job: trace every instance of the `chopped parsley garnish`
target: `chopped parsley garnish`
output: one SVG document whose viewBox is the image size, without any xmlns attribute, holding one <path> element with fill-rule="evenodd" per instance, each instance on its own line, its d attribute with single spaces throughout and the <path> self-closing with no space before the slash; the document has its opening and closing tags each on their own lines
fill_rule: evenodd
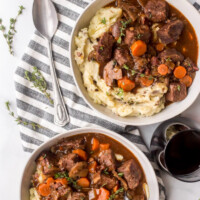
<svg viewBox="0 0 200 200">
<path fill-rule="evenodd" d="M 107 175 L 110 173 L 107 171 L 109 169 L 107 168 L 102 172 Z"/>
<path fill-rule="evenodd" d="M 106 21 L 105 16 L 101 21 L 101 23 L 106 24 Z"/>
<path fill-rule="evenodd" d="M 120 36 L 117 41 L 117 43 L 121 44 L 122 39 L 121 36 Z"/>
<path fill-rule="evenodd" d="M 124 69 L 129 70 L 129 68 L 125 63 L 123 66 Z"/>
<path fill-rule="evenodd" d="M 145 75 L 144 74 L 140 74 L 140 77 L 145 77 Z"/>
<path fill-rule="evenodd" d="M 178 84 L 177 89 L 180 93 L 181 89 L 181 86 L 179 85 Z"/>
<path fill-rule="evenodd" d="M 110 196 L 108 200 L 112 200 L 116 198 L 115 197 L 120 193 L 123 193 L 124 192 L 124 188 L 119 188 L 116 192 L 111 195 Z"/>
<path fill-rule="evenodd" d="M 135 75 L 136 73 L 135 69 L 134 71 L 133 69 L 131 72 L 132 75 Z"/>
<path fill-rule="evenodd" d="M 154 78 L 151 74 L 148 78 L 149 80 L 153 80 Z"/>
<path fill-rule="evenodd" d="M 172 61 L 171 58 L 167 57 L 169 58 L 166 58 L 167 63 L 168 62 Z"/>
<path fill-rule="evenodd" d="M 118 176 L 122 177 L 124 174 L 125 173 L 118 173 Z"/>
<path fill-rule="evenodd" d="M 44 160 L 45 159 L 47 155 L 45 153 L 43 156 Z"/>
<path fill-rule="evenodd" d="M 142 34 L 138 34 L 137 37 L 137 39 L 141 39 L 141 38 L 143 35 Z"/>
</svg>

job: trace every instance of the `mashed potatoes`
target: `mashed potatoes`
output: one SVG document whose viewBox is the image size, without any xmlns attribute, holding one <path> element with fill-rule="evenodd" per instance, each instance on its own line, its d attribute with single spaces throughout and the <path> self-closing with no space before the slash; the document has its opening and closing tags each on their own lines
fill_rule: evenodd
<svg viewBox="0 0 200 200">
<path fill-rule="evenodd" d="M 153 115 L 161 111 L 164 107 L 165 100 L 164 95 L 167 91 L 167 86 L 163 83 L 157 83 L 149 87 L 139 88 L 135 94 L 130 92 L 125 92 L 119 88 L 114 88 L 107 86 L 105 82 L 99 75 L 99 64 L 94 61 L 88 61 L 88 57 L 89 53 L 93 50 L 93 46 L 97 43 L 96 39 L 100 37 L 104 32 L 108 31 L 111 25 L 116 22 L 119 17 L 121 16 L 122 12 L 120 8 L 109 8 L 103 8 L 99 10 L 93 18 L 90 23 L 89 28 L 85 28 L 80 31 L 78 35 L 75 39 L 75 43 L 78 49 L 75 52 L 75 59 L 78 65 L 83 77 L 84 86 L 86 87 L 90 97 L 94 100 L 95 103 L 100 104 L 105 106 L 111 110 L 116 114 L 123 117 L 130 116 L 137 116 L 144 117 Z M 102 23 L 101 21 L 102 17 L 106 19 L 106 24 Z"/>
</svg>

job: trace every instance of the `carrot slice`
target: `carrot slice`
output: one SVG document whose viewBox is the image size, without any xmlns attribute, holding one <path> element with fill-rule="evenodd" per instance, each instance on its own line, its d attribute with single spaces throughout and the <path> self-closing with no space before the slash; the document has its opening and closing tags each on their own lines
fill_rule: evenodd
<svg viewBox="0 0 200 200">
<path fill-rule="evenodd" d="M 51 192 L 51 190 L 49 186 L 50 185 L 44 184 L 40 184 L 38 188 L 38 190 L 40 194 L 40 195 L 44 196 L 48 196 Z"/>
<path fill-rule="evenodd" d="M 51 177 L 50 177 L 46 180 L 46 184 L 49 185 L 52 183 L 54 183 L 55 180 Z"/>
<path fill-rule="evenodd" d="M 63 185 L 67 185 L 67 183 L 68 183 L 66 178 L 59 178 L 55 180 L 55 182 L 60 183 Z"/>
<path fill-rule="evenodd" d="M 95 138 L 93 138 L 92 141 L 92 151 L 94 151 L 98 149 L 99 147 L 99 140 Z"/>
<path fill-rule="evenodd" d="M 88 188 L 90 185 L 90 181 L 86 178 L 79 178 L 81 179 L 77 180 L 77 184 L 83 188 Z"/>
<path fill-rule="evenodd" d="M 147 51 L 147 47 L 146 43 L 140 40 L 139 40 L 135 42 L 131 45 L 131 47 L 130 48 L 133 56 L 142 56 Z"/>
<path fill-rule="evenodd" d="M 179 79 L 183 78 L 183 76 L 184 78 L 187 72 L 185 68 L 186 67 L 180 66 L 179 66 L 175 68 L 174 72 L 174 76 Z"/>
<path fill-rule="evenodd" d="M 156 50 L 159 51 L 163 51 L 165 46 L 164 44 L 160 43 L 156 45 Z"/>
<path fill-rule="evenodd" d="M 80 149 L 76 149 L 76 150 L 71 151 L 76 154 L 82 159 L 86 161 L 87 159 L 87 154 L 84 150 Z"/>
<path fill-rule="evenodd" d="M 134 87 L 135 89 L 135 83 L 136 82 L 132 81 L 125 76 L 126 77 L 121 78 L 123 79 L 118 80 L 118 87 L 122 88 L 123 90 L 128 92 L 132 90 Z"/>
<path fill-rule="evenodd" d="M 100 188 L 100 193 L 97 200 L 108 200 L 110 195 L 110 192 L 104 188 Z"/>
<path fill-rule="evenodd" d="M 100 144 L 100 149 L 102 150 L 106 150 L 110 148 L 110 144 L 106 143 L 107 144 Z"/>
<path fill-rule="evenodd" d="M 180 82 L 186 86 L 186 87 L 190 87 L 192 85 L 193 79 L 188 75 L 187 75 L 181 79 L 180 78 Z"/>
<path fill-rule="evenodd" d="M 152 79 L 147 78 L 149 77 L 141 77 L 140 81 L 142 85 L 147 87 L 153 84 L 154 80 Z"/>
<path fill-rule="evenodd" d="M 159 74 L 164 76 L 168 74 L 169 69 L 167 65 L 163 64 L 161 64 L 160 66 L 159 64 L 158 71 Z"/>
<path fill-rule="evenodd" d="M 96 169 L 97 165 L 97 163 L 98 162 L 94 161 L 90 163 L 88 167 L 88 169 L 90 173 L 94 173 Z"/>
<path fill-rule="evenodd" d="M 117 184 L 113 189 L 114 194 L 119 188 L 119 186 Z"/>
</svg>

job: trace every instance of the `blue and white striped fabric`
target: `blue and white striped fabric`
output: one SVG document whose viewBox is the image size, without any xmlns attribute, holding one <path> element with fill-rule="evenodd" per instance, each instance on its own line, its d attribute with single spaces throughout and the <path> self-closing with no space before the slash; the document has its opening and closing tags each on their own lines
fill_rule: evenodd
<svg viewBox="0 0 200 200">
<path fill-rule="evenodd" d="M 97 126 L 106 128 L 122 134 L 134 143 L 145 153 L 152 163 L 157 175 L 160 188 L 160 199 L 165 199 L 165 193 L 164 186 L 157 167 L 153 162 L 149 153 L 138 131 L 136 130 L 131 133 L 127 134 L 125 127 L 119 124 L 115 124 L 99 117 L 84 101 L 80 96 L 74 82 L 69 63 L 69 47 L 70 35 L 78 17 L 82 13 L 84 9 L 92 0 L 53 0 L 54 3 L 58 12 L 59 26 L 57 31 L 53 39 L 53 53 L 55 65 L 61 88 L 70 116 L 70 123 L 62 128 L 53 124 L 53 107 L 42 93 L 32 87 L 32 84 L 24 78 L 24 71 L 31 71 L 33 66 L 36 66 L 42 73 L 46 80 L 48 80 L 48 92 L 53 96 L 50 72 L 49 67 L 49 61 L 47 55 L 47 51 L 44 39 L 36 32 L 31 40 L 25 53 L 22 58 L 21 64 L 17 69 L 15 75 L 16 96 L 17 102 L 17 110 L 18 114 L 23 120 L 40 124 L 43 128 L 34 130 L 31 126 L 20 125 L 20 134 L 24 151 L 31 152 L 48 139 L 58 134 L 66 132 L 68 130 L 80 127 Z M 199 0 L 195 1 L 195 2 L 191 0 L 194 6 L 200 11 L 200 4 Z"/>
</svg>

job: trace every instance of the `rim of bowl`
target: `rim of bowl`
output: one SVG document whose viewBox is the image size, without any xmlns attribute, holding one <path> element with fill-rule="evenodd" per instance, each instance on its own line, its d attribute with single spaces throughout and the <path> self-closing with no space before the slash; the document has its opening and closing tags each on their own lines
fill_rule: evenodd
<svg viewBox="0 0 200 200">
<path fill-rule="evenodd" d="M 148 187 L 150 185 L 155 188 L 154 189 L 154 199 L 150 198 L 152 193 L 150 190 L 150 195 L 149 199 L 154 200 L 159 200 L 159 190 L 157 178 L 154 170 L 150 162 L 142 151 L 133 143 L 124 137 L 117 133 L 113 131 L 104 128 L 92 127 L 86 127 L 84 128 L 80 128 L 74 129 L 58 135 L 52 138 L 45 142 L 31 153 L 31 155 L 28 160 L 27 160 L 21 176 L 20 185 L 20 200 L 22 199 L 22 189 L 23 181 L 25 174 L 25 173 L 30 162 L 34 162 L 35 161 L 31 161 L 34 157 L 39 155 L 45 148 L 48 144 L 52 143 L 56 144 L 56 142 L 57 142 L 63 138 L 66 138 L 71 136 L 76 135 L 87 133 L 97 133 L 106 135 L 117 141 L 124 146 L 130 151 L 131 151 L 136 158 L 140 164 L 142 168 L 146 178 L 147 183 Z M 145 169 L 146 169 L 150 170 L 149 171 L 148 175 L 145 170 Z M 144 162 L 142 166 L 141 162 Z M 127 148 L 130 147 L 131 149 Z"/>
<path fill-rule="evenodd" d="M 198 88 L 196 93 L 192 95 L 192 100 L 188 102 L 185 102 L 185 107 L 180 109 L 176 109 L 171 112 L 170 115 L 165 114 L 164 116 L 160 117 L 156 117 L 156 115 L 159 115 L 164 110 L 168 108 L 166 107 L 158 113 L 155 114 L 149 117 L 142 117 L 144 118 L 136 117 L 128 117 L 130 116 L 125 117 L 121 117 L 113 113 L 118 119 L 116 119 L 110 116 L 107 116 L 105 112 L 100 110 L 92 105 L 83 93 L 78 84 L 75 73 L 74 68 L 79 66 L 73 66 L 72 61 L 73 52 L 72 51 L 72 44 L 75 36 L 74 33 L 77 27 L 79 21 L 85 13 L 89 11 L 90 7 L 91 7 L 98 1 L 102 1 L 100 0 L 94 0 L 94 1 L 88 4 L 88 5 L 82 13 L 78 18 L 75 25 L 72 30 L 71 37 L 69 45 L 70 64 L 74 80 L 77 88 L 81 96 L 84 100 L 90 107 L 93 111 L 101 117 L 111 121 L 111 122 L 116 123 L 120 123 L 126 125 L 132 125 L 139 126 L 150 125 L 162 122 L 172 118 L 178 115 L 183 112 L 187 109 L 194 103 L 198 96 L 200 92 L 200 87 Z M 178 0 L 177 1 L 171 0 L 165 0 L 172 5 L 177 9 L 190 21 L 187 16 L 184 15 L 177 5 L 181 3 L 186 5 L 183 7 L 187 7 L 187 10 L 191 10 L 193 13 L 193 15 L 197 15 L 200 20 L 200 15 L 198 11 L 196 10 L 192 4 L 185 0 L 186 1 Z M 200 37 L 198 37 L 197 32 L 192 23 L 193 27 L 197 36 L 198 44 L 199 44 L 198 52 L 198 56 L 197 65 L 200 61 Z M 134 118 L 138 119 L 138 118 L 142 119 L 146 119 L 144 120 L 134 121 Z M 175 102 L 172 104 L 177 104 L 180 102 Z M 184 99 L 187 100 L 189 96 L 188 96 Z M 104 105 L 105 109 L 109 109 L 105 107 Z M 198 73 L 200 74 L 200 70 Z M 87 96 L 90 98 L 92 97 Z M 112 112 L 111 109 L 110 112 Z"/>
</svg>

